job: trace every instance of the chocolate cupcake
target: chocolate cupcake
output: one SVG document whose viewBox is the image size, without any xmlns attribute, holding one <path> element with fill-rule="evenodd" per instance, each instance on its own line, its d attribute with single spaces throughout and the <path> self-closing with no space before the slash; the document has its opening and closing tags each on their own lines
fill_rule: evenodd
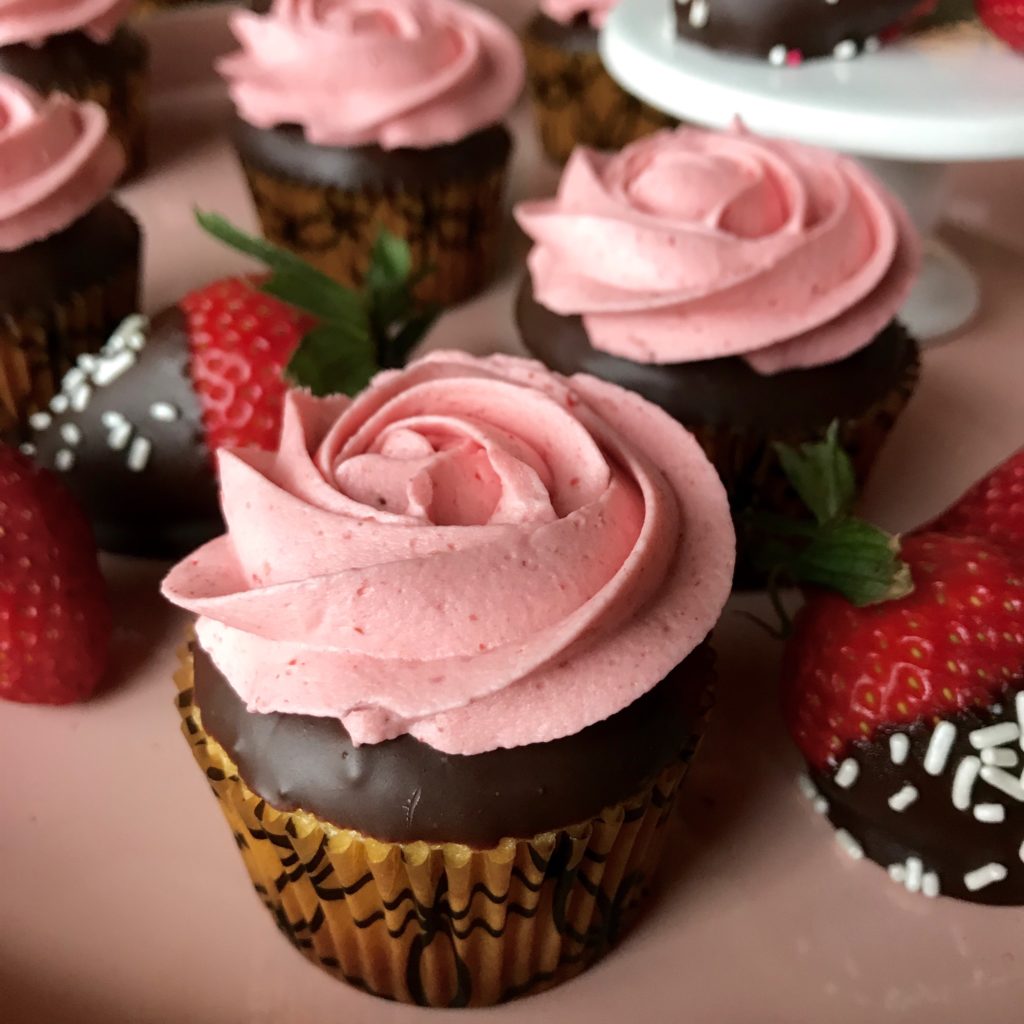
<svg viewBox="0 0 1024 1024">
<path fill-rule="evenodd" d="M 231 22 L 243 48 L 220 63 L 239 113 L 234 137 L 267 238 L 301 255 L 316 267 L 346 285 L 363 282 L 376 232 L 385 227 L 411 244 L 417 268 L 431 270 L 417 292 L 421 300 L 445 305 L 462 301 L 480 291 L 494 276 L 504 221 L 503 196 L 512 138 L 501 122 L 521 92 L 524 76 L 522 52 L 512 32 L 492 16 L 458 0 L 392 0 L 370 3 L 339 0 L 325 13 L 281 0 L 264 16 L 240 11 Z M 282 57 L 282 40 L 287 41 L 290 57 Z"/>
<path fill-rule="evenodd" d="M 143 38 L 122 24 L 132 10 L 132 0 L 47 0 L 31 4 L 18 0 L 0 4 L 0 72 L 23 80 L 44 96 L 58 91 L 81 101 L 94 101 L 106 110 L 111 130 L 126 152 L 125 176 L 132 177 L 146 168 L 146 127 L 148 76 L 148 51 Z"/>
<path fill-rule="evenodd" d="M 577 144 L 604 150 L 616 150 L 641 137 L 675 124 L 674 119 L 650 107 L 621 88 L 605 70 L 598 51 L 598 30 L 617 0 L 541 0 L 540 11 L 527 27 L 524 38 L 529 90 L 544 151 L 551 160 L 564 165 Z"/>
<path fill-rule="evenodd" d="M 98 350 L 118 323 L 138 306 L 140 232 L 132 216 L 106 196 L 123 171 L 124 157 L 118 144 L 108 135 L 106 113 L 96 103 L 79 103 L 59 94 L 44 99 L 20 81 L 0 74 L 0 435 L 18 437 L 31 413 L 44 408 L 54 395 L 58 382 L 80 354 Z"/>
<path fill-rule="evenodd" d="M 734 510 L 803 511 L 779 465 L 775 443 L 798 444 L 821 437 L 835 419 L 862 481 L 914 388 L 918 370 L 918 347 L 893 318 L 907 292 L 919 258 L 916 237 L 905 215 L 877 182 L 851 160 L 796 144 L 758 139 L 743 132 L 714 133 L 684 128 L 648 137 L 612 156 L 581 149 L 570 162 L 555 199 L 524 203 L 516 210 L 519 222 L 536 243 L 517 305 L 518 326 L 527 350 L 561 373 L 588 372 L 635 389 L 670 412 L 698 437 L 726 485 Z"/>
<path fill-rule="evenodd" d="M 675 422 L 640 397 L 586 376 L 565 380 L 525 360 L 440 353 L 378 379 L 353 401 L 290 396 L 280 448 L 274 459 L 236 452 L 222 457 L 221 484 L 228 533 L 177 566 L 163 584 L 166 597 L 198 615 L 195 643 L 178 676 L 185 736 L 221 803 L 259 896 L 303 955 L 339 978 L 379 996 L 430 1006 L 488 1005 L 557 984 L 597 960 L 631 923 L 658 861 L 677 788 L 702 730 L 713 672 L 705 642 L 729 592 L 735 545 L 723 489 L 696 443 Z"/>
<path fill-rule="evenodd" d="M 929 8 L 919 0 L 859 0 L 855 3 L 840 3 L 834 0 L 679 0 L 674 0 L 677 30 L 680 36 L 710 47 L 759 57 L 779 66 L 795 66 L 807 58 L 830 57 L 843 60 L 852 58 L 864 50 L 877 49 L 883 36 L 903 26 L 916 11 Z"/>
</svg>

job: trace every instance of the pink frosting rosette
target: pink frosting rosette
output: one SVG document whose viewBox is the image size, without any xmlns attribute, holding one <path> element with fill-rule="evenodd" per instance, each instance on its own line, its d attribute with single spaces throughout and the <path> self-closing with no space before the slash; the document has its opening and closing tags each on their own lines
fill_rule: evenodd
<svg viewBox="0 0 1024 1024">
<path fill-rule="evenodd" d="M 219 62 L 240 116 L 256 128 L 293 124 L 302 126 L 309 142 L 325 145 L 427 148 L 453 142 L 501 121 L 520 96 L 525 74 L 521 47 L 511 30 L 489 13 L 456 0 L 276 0 L 268 16 L 239 12 L 231 22 L 242 49 Z"/>
<path fill-rule="evenodd" d="M 612 155 L 577 149 L 566 168 L 556 199 L 522 203 L 515 212 L 519 223 L 536 244 L 529 258 L 535 297 L 542 305 L 562 315 L 580 315 L 594 347 L 640 363 L 673 363 L 741 356 L 762 375 L 835 362 L 866 346 L 893 318 L 909 292 L 919 261 L 918 238 L 903 209 L 859 163 L 834 153 L 794 143 L 755 137 L 739 128 L 720 134 L 686 127 L 649 136 Z"/>
<path fill-rule="evenodd" d="M 49 37 L 81 30 L 97 43 L 108 42 L 128 15 L 133 5 L 133 0 L 0 0 L 0 46 L 22 43 L 41 45 Z"/>
<path fill-rule="evenodd" d="M 108 134 L 108 117 L 102 107 L 92 102 L 79 103 L 59 93 L 45 99 L 17 79 L 0 74 L 0 251 L 14 251 L 65 229 L 99 203 L 109 193 L 124 171 L 125 159 L 121 146 Z"/>
<path fill-rule="evenodd" d="M 603 26 L 610 12 L 620 0 L 540 0 L 539 5 L 540 10 L 551 19 L 563 24 L 567 24 L 573 21 L 578 16 L 586 14 L 591 25 L 598 28 Z"/>
<path fill-rule="evenodd" d="M 730 589 L 736 543 L 723 487 L 693 437 L 665 413 L 634 394 L 587 376 L 564 379 L 535 362 L 499 356 L 482 359 L 448 351 L 381 375 L 356 400 L 289 395 L 279 451 L 220 452 L 222 501 L 228 532 L 174 568 L 163 585 L 168 599 L 198 615 L 197 639 L 252 711 L 338 717 L 358 744 L 410 734 L 444 752 L 469 754 L 560 738 L 614 714 L 651 689 L 705 638 L 718 619 Z"/>
</svg>

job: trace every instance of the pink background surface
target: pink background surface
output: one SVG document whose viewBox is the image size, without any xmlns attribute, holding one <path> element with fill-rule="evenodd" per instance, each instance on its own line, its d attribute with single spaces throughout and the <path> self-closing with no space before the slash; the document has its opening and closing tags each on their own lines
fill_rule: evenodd
<svg viewBox="0 0 1024 1024">
<path fill-rule="evenodd" d="M 162 605 L 154 588 L 162 567 L 122 559 L 106 559 L 119 617 L 111 692 L 85 706 L 60 709 L 0 706 L 0 1021 L 8 1023 L 232 1024 L 363 1021 L 397 1024 L 427 1019 L 426 1011 L 384 1003 L 348 989 L 309 965 L 284 942 L 252 892 L 228 830 L 179 733 L 170 680 L 186 619 Z M 1024 910 L 984 908 L 908 896 L 871 864 L 849 862 L 793 786 L 798 760 L 785 740 L 776 709 L 777 645 L 736 612 L 765 610 L 762 598 L 735 599 L 717 634 L 722 676 L 720 705 L 690 782 L 657 902 L 625 943 L 598 968 L 559 990 L 491 1011 L 462 1011 L 458 1020 L 597 1022 L 636 1018 L 704 1024 L 845 1024 L 868 1021 L 957 1024 L 1014 1020 L 1024 999 Z M 984 313 L 962 337 L 927 352 L 923 384 L 883 456 L 866 499 L 867 512 L 892 528 L 908 527 L 930 516 L 1024 438 L 1024 337 L 1020 328 L 1024 273 L 1024 165 L 961 168 L 949 210 L 966 228 L 948 228 L 947 237 L 972 262 L 984 281 Z M 252 211 L 239 173 L 217 127 L 225 106 L 217 89 L 191 80 L 169 57 L 187 51 L 194 69 L 224 42 L 218 15 L 195 14 L 152 24 L 159 70 L 174 88 L 156 103 L 154 172 L 124 196 L 144 221 L 149 239 L 147 308 L 156 309 L 188 288 L 240 266 L 193 228 L 187 210 L 196 203 L 252 225 Z M 524 244 L 510 233 L 508 269 L 491 293 L 445 317 L 429 343 L 516 351 L 510 299 Z M 514 197 L 550 192 L 556 174 L 540 162 L 522 110 Z M 520 20 L 527 3 L 493 5 Z"/>
</svg>

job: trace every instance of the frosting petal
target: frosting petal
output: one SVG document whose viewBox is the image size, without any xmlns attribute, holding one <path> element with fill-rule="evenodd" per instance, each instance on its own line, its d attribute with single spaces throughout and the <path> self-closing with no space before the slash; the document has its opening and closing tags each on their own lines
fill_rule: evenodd
<svg viewBox="0 0 1024 1024">
<path fill-rule="evenodd" d="M 29 87 L 12 77 L 0 75 L 0 251 L 13 251 L 63 230 L 90 210 L 109 193 L 123 172 L 125 157 L 118 143 L 108 133 L 107 113 L 98 105 L 90 102 L 80 103 L 59 93 L 43 99 Z"/>
<path fill-rule="evenodd" d="M 310 142 L 326 145 L 351 146 L 377 144 L 386 149 L 403 147 L 426 148 L 453 142 L 502 120 L 519 96 L 525 76 L 523 55 L 516 36 L 495 17 L 459 0 L 277 0 L 266 17 L 240 11 L 231 22 L 242 49 L 219 62 L 240 116 L 256 127 L 269 128 L 284 124 L 301 124 Z"/>
<path fill-rule="evenodd" d="M 568 24 L 581 15 L 586 15 L 591 25 L 598 29 L 603 26 L 610 12 L 617 4 L 619 0 L 540 0 L 539 7 L 542 12 L 553 20 L 563 24 Z"/>
<path fill-rule="evenodd" d="M 163 588 L 170 600 L 198 614 L 197 638 L 251 709 L 338 717 L 357 742 L 377 742 L 408 732 L 447 752 L 466 754 L 556 738 L 613 714 L 655 685 L 705 638 L 721 612 L 731 584 L 735 542 L 723 487 L 692 436 L 660 410 L 633 394 L 583 376 L 566 380 L 527 360 L 442 353 L 384 375 L 354 401 L 333 404 L 334 426 L 308 396 L 290 395 L 279 452 L 222 452 L 221 482 L 228 533 L 173 569 Z"/>
<path fill-rule="evenodd" d="M 555 199 L 522 203 L 515 212 L 519 223 L 536 244 L 528 259 L 537 300 L 557 313 L 581 316 L 594 347 L 639 362 L 674 363 L 734 356 L 744 356 L 758 372 L 767 373 L 837 361 L 869 343 L 901 307 L 917 269 L 919 244 L 907 216 L 879 184 L 855 161 L 806 146 L 756 138 L 739 129 L 723 134 L 683 128 L 650 136 L 611 156 L 579 149 L 568 164 Z"/>
<path fill-rule="evenodd" d="M 24 43 L 39 45 L 52 36 L 81 30 L 96 42 L 104 43 L 110 40 L 119 26 L 127 17 L 133 5 L 133 0 L 0 0 L 0 46 Z"/>
</svg>

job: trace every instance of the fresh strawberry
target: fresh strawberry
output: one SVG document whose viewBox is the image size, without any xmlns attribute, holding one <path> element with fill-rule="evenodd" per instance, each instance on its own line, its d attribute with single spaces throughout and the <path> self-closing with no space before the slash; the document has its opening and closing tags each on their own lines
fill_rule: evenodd
<svg viewBox="0 0 1024 1024">
<path fill-rule="evenodd" d="M 976 484 L 947 511 L 924 529 L 958 536 L 974 536 L 987 539 L 1024 553 L 1024 449 L 1023 447 L 991 473 Z"/>
<path fill-rule="evenodd" d="M 821 767 L 842 757 L 850 742 L 871 738 L 882 725 L 909 724 L 920 718 L 947 716 L 960 709 L 992 703 L 1000 688 L 1024 675 L 1024 557 L 986 539 L 926 533 L 906 538 L 901 549 L 916 589 L 901 599 L 858 608 L 836 593 L 815 592 L 799 614 L 786 652 L 784 706 L 790 731 L 810 764 Z"/>
<path fill-rule="evenodd" d="M 1024 52 L 1024 0 L 976 0 L 976 9 L 979 17 L 989 30 L 1015 50 Z"/>
<path fill-rule="evenodd" d="M 27 703 L 62 704 L 85 699 L 96 690 L 107 670 L 112 617 L 90 527 L 61 481 L 8 446 L 0 446 L 0 698 Z"/>
<path fill-rule="evenodd" d="M 277 444 L 286 387 L 285 370 L 303 338 L 318 322 L 311 316 L 259 290 L 260 280 L 247 278 L 227 278 L 188 295 L 179 303 L 187 322 L 193 384 L 199 399 L 208 449 L 251 446 L 271 451 Z"/>
</svg>

